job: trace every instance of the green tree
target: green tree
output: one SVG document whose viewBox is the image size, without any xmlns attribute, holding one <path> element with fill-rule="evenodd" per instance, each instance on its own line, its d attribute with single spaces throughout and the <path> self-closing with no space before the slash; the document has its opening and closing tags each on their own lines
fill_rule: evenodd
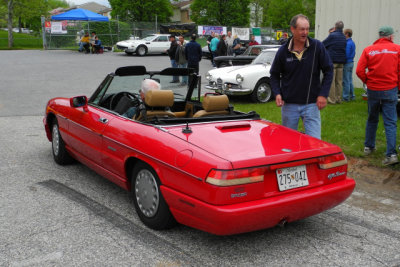
<svg viewBox="0 0 400 267">
<path fill-rule="evenodd" d="M 192 14 L 191 19 L 198 24 L 207 25 L 239 26 L 249 26 L 250 10 L 249 5 L 251 0 L 194 0 L 191 6 Z"/>
<path fill-rule="evenodd" d="M 9 48 L 13 47 L 13 40 L 12 29 L 14 26 L 14 18 L 18 18 L 18 26 L 20 29 L 23 24 L 31 29 L 39 31 L 40 29 L 40 18 L 42 15 L 47 16 L 49 11 L 57 7 L 68 7 L 68 3 L 64 0 L 0 0 L 0 12 L 6 8 L 7 12 L 8 41 Z"/>
<path fill-rule="evenodd" d="M 267 26 L 272 25 L 272 27 L 275 28 L 288 29 L 289 27 L 290 19 L 295 15 L 300 13 L 304 13 L 303 0 L 271 0 L 267 12 L 267 19 L 262 23 Z"/>
<path fill-rule="evenodd" d="M 172 6 L 169 0 L 132 0 L 128 1 L 124 0 L 108 0 L 112 8 L 113 9 L 111 13 L 112 17 L 120 16 L 119 17 L 120 20 L 132 22 L 147 21 L 155 21 L 157 15 L 157 22 L 169 22 L 170 18 L 173 14 L 172 10 Z"/>
<path fill-rule="evenodd" d="M 310 20 L 310 28 L 313 29 L 315 24 L 315 10 L 316 0 L 265 0 L 264 3 L 263 21 L 262 26 L 271 26 L 271 24 L 273 28 L 290 29 L 290 20 L 293 16 L 301 13 L 307 16 Z"/>
</svg>

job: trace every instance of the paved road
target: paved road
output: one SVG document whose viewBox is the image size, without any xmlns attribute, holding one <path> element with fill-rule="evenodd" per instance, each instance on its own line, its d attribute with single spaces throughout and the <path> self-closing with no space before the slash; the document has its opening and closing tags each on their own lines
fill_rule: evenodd
<svg viewBox="0 0 400 267">
<path fill-rule="evenodd" d="M 352 197 L 343 204 L 331 210 L 304 220 L 290 224 L 284 228 L 274 228 L 256 232 L 226 237 L 215 236 L 183 226 L 179 226 L 169 231 L 154 231 L 144 227 L 136 215 L 129 194 L 79 163 L 62 168 L 53 162 L 50 144 L 45 137 L 42 123 L 45 101 L 54 96 L 90 95 L 106 74 L 123 65 L 144 64 L 154 69 L 169 66 L 168 58 L 164 56 L 138 57 L 128 57 L 122 54 L 84 55 L 69 51 L 0 51 L 0 260 L 0 266 L 252 266 L 312 265 L 367 266 L 400 266 L 400 197 L 383 194 L 358 187 Z M 200 69 L 205 73 L 210 66 L 209 61 L 203 61 Z"/>
</svg>

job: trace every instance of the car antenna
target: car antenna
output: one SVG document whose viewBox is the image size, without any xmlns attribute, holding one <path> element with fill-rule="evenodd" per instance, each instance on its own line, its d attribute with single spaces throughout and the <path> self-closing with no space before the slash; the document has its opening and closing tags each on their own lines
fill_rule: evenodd
<svg viewBox="0 0 400 267">
<path fill-rule="evenodd" d="M 190 127 L 188 125 L 188 121 L 186 121 L 186 127 L 182 129 L 182 132 L 188 134 L 192 133 L 192 131 Z"/>
</svg>

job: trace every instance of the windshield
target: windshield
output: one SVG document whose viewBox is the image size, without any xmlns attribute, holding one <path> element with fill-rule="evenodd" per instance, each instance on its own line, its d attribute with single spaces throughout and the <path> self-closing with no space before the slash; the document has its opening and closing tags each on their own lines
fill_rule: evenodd
<svg viewBox="0 0 400 267">
<path fill-rule="evenodd" d="M 154 39 L 156 37 L 154 35 L 150 35 L 144 38 L 143 39 L 143 40 L 148 41 L 150 41 Z"/>
<path fill-rule="evenodd" d="M 276 50 L 266 50 L 268 51 L 263 51 L 260 55 L 255 58 L 252 64 L 272 64 L 272 63 L 277 52 Z"/>
<path fill-rule="evenodd" d="M 99 104 L 109 97 L 118 93 L 123 92 L 128 92 L 139 96 L 142 82 L 145 79 L 152 79 L 160 83 L 161 87 L 161 90 L 172 90 L 174 94 L 174 102 L 184 101 L 186 97 L 188 90 L 188 85 L 180 83 L 170 83 L 173 77 L 174 76 L 156 74 L 151 76 L 152 75 L 148 74 L 144 75 L 128 76 L 114 76 L 110 83 L 109 81 L 94 99 L 93 104 Z M 187 77 L 186 80 L 189 80 L 188 75 L 183 77 Z M 183 75 L 179 78 L 182 80 Z"/>
</svg>

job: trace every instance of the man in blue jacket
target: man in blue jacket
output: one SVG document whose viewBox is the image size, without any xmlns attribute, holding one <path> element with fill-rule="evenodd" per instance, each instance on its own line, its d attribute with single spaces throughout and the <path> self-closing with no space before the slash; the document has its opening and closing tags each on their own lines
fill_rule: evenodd
<svg viewBox="0 0 400 267">
<path fill-rule="evenodd" d="M 347 44 L 345 35 L 343 33 L 343 29 L 344 25 L 342 21 L 335 22 L 335 30 L 331 33 L 328 36 L 323 42 L 324 45 L 333 63 L 334 68 L 333 81 L 330 90 L 328 101 L 331 104 L 337 104 L 341 103 L 342 94 L 343 78 L 343 66 L 346 61 L 346 44 Z"/>
<path fill-rule="evenodd" d="M 191 68 L 195 69 L 196 73 L 199 74 L 199 62 L 201 61 L 202 55 L 202 50 L 200 44 L 199 44 L 195 41 L 196 39 L 196 34 L 192 34 L 191 36 L 191 40 L 190 42 L 186 44 L 185 51 L 185 56 L 187 60 L 188 64 L 187 68 Z"/>
<path fill-rule="evenodd" d="M 355 95 L 354 90 L 352 79 L 352 75 L 354 64 L 354 60 L 356 49 L 355 44 L 352 39 L 352 30 L 350 29 L 345 29 L 344 32 L 347 41 L 346 50 L 346 63 L 344 64 L 343 71 L 343 94 L 342 96 L 344 101 L 348 101 L 353 100 L 355 99 Z"/>
<path fill-rule="evenodd" d="M 291 31 L 293 36 L 283 45 L 279 49 L 276 55 L 270 71 L 271 75 L 271 84 L 275 97 L 277 106 L 282 108 L 282 124 L 297 131 L 299 119 L 302 118 L 306 134 L 321 139 L 321 127 L 320 110 L 326 106 L 333 75 L 333 66 L 326 50 L 320 41 L 312 38 L 308 37 L 310 21 L 306 16 L 300 14 L 293 17 L 290 22 Z M 322 71 L 324 76 L 321 85 L 320 76 L 320 71 Z"/>
</svg>

